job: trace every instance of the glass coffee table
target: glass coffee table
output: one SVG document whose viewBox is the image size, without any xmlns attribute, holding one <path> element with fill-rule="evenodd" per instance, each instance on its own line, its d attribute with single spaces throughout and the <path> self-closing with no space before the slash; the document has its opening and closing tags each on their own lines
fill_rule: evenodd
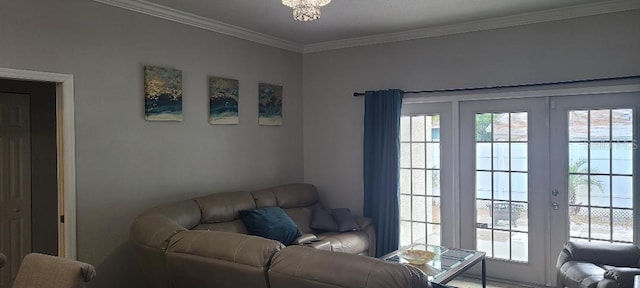
<svg viewBox="0 0 640 288">
<path fill-rule="evenodd" d="M 398 255 L 400 250 L 407 249 L 429 251 L 435 253 L 434 258 L 422 265 L 413 265 L 427 274 L 430 281 L 440 284 L 446 284 L 481 261 L 482 269 L 482 287 L 486 288 L 486 269 L 485 252 L 463 249 L 449 248 L 441 246 L 420 244 L 413 244 L 390 253 L 381 257 L 385 261 L 401 263 L 410 263 Z"/>
</svg>

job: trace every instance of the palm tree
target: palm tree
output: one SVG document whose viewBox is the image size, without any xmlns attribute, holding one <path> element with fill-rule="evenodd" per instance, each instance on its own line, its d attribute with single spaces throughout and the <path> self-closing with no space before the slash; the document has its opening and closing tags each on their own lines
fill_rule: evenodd
<svg viewBox="0 0 640 288">
<path fill-rule="evenodd" d="M 569 165 L 569 179 L 568 183 L 569 205 L 579 205 L 583 203 L 576 203 L 576 196 L 578 188 L 582 186 L 594 186 L 598 188 L 603 193 L 605 189 L 604 183 L 600 180 L 589 177 L 588 164 L 588 159 L 580 159 L 575 162 Z M 571 208 L 572 215 L 575 215 L 579 212 L 580 208 L 579 206 L 576 206 Z"/>
</svg>

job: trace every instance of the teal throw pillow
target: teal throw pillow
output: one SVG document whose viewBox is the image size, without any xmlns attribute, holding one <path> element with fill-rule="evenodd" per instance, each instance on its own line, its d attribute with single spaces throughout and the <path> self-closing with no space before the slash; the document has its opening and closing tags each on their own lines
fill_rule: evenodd
<svg viewBox="0 0 640 288">
<path fill-rule="evenodd" d="M 302 234 L 293 220 L 289 217 L 287 213 L 279 207 L 264 207 L 249 211 L 239 211 L 243 222 L 249 233 L 249 234 L 259 236 L 270 239 L 279 241 L 285 245 L 289 245 Z"/>
</svg>

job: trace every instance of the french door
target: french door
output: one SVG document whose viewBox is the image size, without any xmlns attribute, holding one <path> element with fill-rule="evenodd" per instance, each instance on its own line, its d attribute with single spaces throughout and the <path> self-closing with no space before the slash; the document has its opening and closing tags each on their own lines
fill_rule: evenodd
<svg viewBox="0 0 640 288">
<path fill-rule="evenodd" d="M 461 216 L 460 244 L 464 248 L 469 248 L 487 252 L 487 271 L 491 277 L 544 285 L 545 281 L 546 254 L 547 232 L 546 223 L 548 215 L 548 150 L 547 107 L 545 98 L 529 98 L 525 99 L 467 101 L 460 103 L 460 179 L 466 179 L 460 182 Z"/>
<path fill-rule="evenodd" d="M 638 172 L 640 173 L 638 146 L 640 102 L 640 93 L 621 93 L 617 94 L 572 97 L 556 97 L 551 100 L 551 122 L 554 126 L 550 133 L 551 153 L 550 173 L 551 187 L 551 208 L 550 238 L 551 244 L 550 257 L 556 257 L 566 239 L 577 241 L 638 243 L 638 209 L 640 205 Z"/>
<path fill-rule="evenodd" d="M 465 98 L 435 103 L 404 103 L 401 127 L 401 243 L 421 242 L 479 250 L 487 252 L 487 272 L 489 277 L 541 285 L 555 285 L 555 262 L 566 240 L 633 243 L 638 244 L 640 194 L 638 141 L 640 105 L 640 93 L 611 93 L 585 96 L 551 96 L 510 99 L 480 100 Z"/>
</svg>

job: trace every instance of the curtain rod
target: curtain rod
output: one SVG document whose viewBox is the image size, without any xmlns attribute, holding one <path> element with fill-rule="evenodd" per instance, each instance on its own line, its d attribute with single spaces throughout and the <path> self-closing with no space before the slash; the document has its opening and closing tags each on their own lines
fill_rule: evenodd
<svg viewBox="0 0 640 288">
<path fill-rule="evenodd" d="M 640 79 L 640 75 L 632 75 L 630 76 L 613 77 L 605 78 L 588 79 L 551 82 L 534 83 L 524 84 L 505 85 L 493 86 L 477 87 L 463 88 L 441 89 L 430 90 L 412 91 L 405 91 L 404 94 L 434 93 L 449 92 L 477 91 L 484 90 L 511 88 L 530 87 L 545 86 L 566 84 L 570 84 L 592 82 L 614 80 L 636 79 Z M 358 92 L 354 92 L 352 96 L 364 96 L 366 93 Z"/>
</svg>

